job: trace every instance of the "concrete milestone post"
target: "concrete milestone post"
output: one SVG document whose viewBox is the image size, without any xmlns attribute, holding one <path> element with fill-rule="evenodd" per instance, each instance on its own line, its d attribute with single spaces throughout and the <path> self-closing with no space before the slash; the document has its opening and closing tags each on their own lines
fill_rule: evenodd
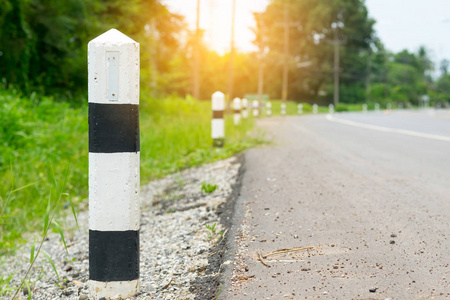
<svg viewBox="0 0 450 300">
<path fill-rule="evenodd" d="M 254 100 L 253 103 L 253 115 L 254 117 L 258 117 L 259 115 L 259 104 L 257 100 Z"/>
<path fill-rule="evenodd" d="M 266 114 L 267 116 L 271 116 L 272 110 L 271 112 L 271 107 L 272 107 L 271 103 L 268 101 L 266 104 Z"/>
<path fill-rule="evenodd" d="M 303 114 L 303 105 L 302 104 L 298 104 L 298 114 L 301 115 Z"/>
<path fill-rule="evenodd" d="M 316 114 L 318 113 L 318 105 L 317 104 L 313 104 L 313 113 Z"/>
<path fill-rule="evenodd" d="M 242 117 L 245 119 L 249 118 L 248 117 L 248 100 L 245 98 L 243 98 L 242 101 Z"/>
<path fill-rule="evenodd" d="M 135 296 L 139 291 L 139 245 L 140 211 L 139 202 L 140 180 L 139 98 L 139 79 L 140 73 L 139 44 L 115 29 L 111 29 L 88 43 L 89 149 L 89 283 L 91 295 L 94 299 L 125 298 Z"/>
<path fill-rule="evenodd" d="M 233 100 L 234 118 L 234 124 L 235 126 L 239 125 L 241 117 L 241 100 L 240 98 L 236 98 Z"/>
<path fill-rule="evenodd" d="M 211 131 L 213 142 L 213 147 L 224 147 L 225 130 L 224 113 L 225 105 L 225 97 L 224 93 L 220 92 L 215 92 L 212 96 L 212 109 L 213 113 L 211 127 Z"/>
<path fill-rule="evenodd" d="M 281 103 L 281 115 L 284 116 L 286 115 L 286 103 L 282 102 L 284 103 Z"/>
</svg>

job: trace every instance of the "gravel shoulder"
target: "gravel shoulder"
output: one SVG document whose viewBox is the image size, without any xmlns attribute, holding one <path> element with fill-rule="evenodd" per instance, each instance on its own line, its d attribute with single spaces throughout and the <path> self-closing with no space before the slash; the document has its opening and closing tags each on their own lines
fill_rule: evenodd
<svg viewBox="0 0 450 300">
<path fill-rule="evenodd" d="M 221 292 L 221 279 L 223 255 L 234 208 L 234 203 L 239 189 L 243 157 L 242 155 L 171 175 L 163 179 L 154 181 L 141 188 L 140 269 L 140 293 L 136 299 L 213 299 Z M 60 235 L 51 233 L 42 248 L 53 260 L 60 278 L 59 282 L 50 264 L 42 253 L 36 263 L 31 275 L 32 299 L 88 299 L 88 267 L 89 263 L 88 242 L 88 211 L 84 210 L 78 214 L 79 229 L 74 225 L 73 218 L 68 218 L 64 227 L 68 229 L 65 234 L 69 255 L 65 252 Z M 26 245 L 12 257 L 2 257 L 0 269 L 2 275 L 14 275 L 10 286 L 18 286 L 29 265 L 30 251 L 33 239 L 39 239 L 38 235 L 32 235 Z M 217 189 L 209 195 L 200 189 L 203 183 L 217 185 Z M 27 291 L 20 291 L 21 300 L 27 298 Z M 214 230 L 206 228 L 215 224 Z M 10 294 L 0 299 L 10 299 Z"/>
</svg>

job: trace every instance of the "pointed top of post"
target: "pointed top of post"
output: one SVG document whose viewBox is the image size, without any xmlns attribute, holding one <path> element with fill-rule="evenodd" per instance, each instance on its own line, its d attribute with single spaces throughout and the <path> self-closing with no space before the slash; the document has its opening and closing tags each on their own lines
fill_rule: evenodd
<svg viewBox="0 0 450 300">
<path fill-rule="evenodd" d="M 218 98 L 225 98 L 225 94 L 219 91 L 216 91 L 212 96 L 213 99 Z"/>
<path fill-rule="evenodd" d="M 89 42 L 89 45 L 93 45 L 114 46 L 120 46 L 126 44 L 138 44 L 138 43 L 124 34 L 119 31 L 115 29 L 111 29 L 94 39 Z"/>
</svg>

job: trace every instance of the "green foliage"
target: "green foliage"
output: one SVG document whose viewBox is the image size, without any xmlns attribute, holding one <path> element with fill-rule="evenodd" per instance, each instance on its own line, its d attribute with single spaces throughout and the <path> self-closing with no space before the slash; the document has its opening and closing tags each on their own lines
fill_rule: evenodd
<svg viewBox="0 0 450 300">
<path fill-rule="evenodd" d="M 34 230 L 42 218 L 50 218 L 49 208 L 57 205 L 57 216 L 72 212 L 74 216 L 81 201 L 86 201 L 88 190 L 88 118 L 87 104 L 77 107 L 58 102 L 49 97 L 23 97 L 9 90 L 0 90 L 0 122 L 6 126 L 0 126 L 0 179 L 1 183 L 0 188 L 0 254 L 9 251 L 18 245 L 24 232 Z M 238 127 L 234 126 L 231 116 L 226 116 L 226 137 L 224 149 L 213 149 L 210 136 L 211 112 L 211 102 L 201 102 L 188 97 L 184 99 L 173 97 L 158 99 L 151 98 L 144 92 L 141 97 L 140 125 L 141 129 L 141 182 L 145 183 L 149 181 L 183 169 L 228 157 L 245 149 L 265 142 L 260 135 L 248 136 L 254 122 L 247 120 Z M 66 192 L 73 197 L 64 196 L 64 203 L 57 204 L 55 196 L 58 192 L 54 189 L 55 179 L 63 176 L 69 163 Z M 61 233 L 57 225 L 53 224 L 57 232 Z M 52 222 L 44 222 L 49 226 Z M 49 195 L 50 190 L 54 191 Z"/>
<path fill-rule="evenodd" d="M 212 193 L 216 190 L 218 186 L 216 185 L 214 185 L 204 182 L 203 181 L 201 189 L 204 193 L 208 194 Z"/>
<path fill-rule="evenodd" d="M 21 236 L 21 232 L 34 229 L 38 219 L 46 213 L 49 204 L 45 196 L 54 186 L 54 175 L 61 176 L 69 162 L 73 162 L 68 175 L 70 181 L 67 187 L 70 194 L 77 195 L 74 199 L 77 203 L 87 195 L 87 161 L 88 153 L 87 140 L 88 136 L 87 113 L 87 107 L 71 108 L 68 104 L 55 102 L 52 98 L 46 97 L 39 99 L 34 96 L 28 98 L 0 89 L 0 122 L 5 125 L 0 127 L 0 172 L 1 176 L 0 195 L 2 199 L 2 212 L 0 228 L 0 252 L 13 246 Z"/>
</svg>

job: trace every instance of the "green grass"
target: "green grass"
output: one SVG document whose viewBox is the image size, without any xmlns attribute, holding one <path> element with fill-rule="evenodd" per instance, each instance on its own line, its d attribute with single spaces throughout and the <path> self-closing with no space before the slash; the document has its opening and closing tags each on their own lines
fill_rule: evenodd
<svg viewBox="0 0 450 300">
<path fill-rule="evenodd" d="M 2 212 L 0 216 L 0 254 L 13 250 L 22 239 L 23 234 L 40 228 L 42 218 L 46 212 L 49 194 L 53 193 L 51 199 L 56 199 L 55 182 L 60 182 L 68 166 L 67 185 L 65 192 L 69 194 L 76 207 L 88 197 L 88 119 L 87 98 L 81 107 L 72 107 L 65 103 L 60 103 L 49 97 L 23 97 L 11 91 L 0 89 L 0 183 L 0 207 Z M 262 138 L 247 135 L 254 125 L 250 119 L 235 128 L 230 117 L 226 117 L 226 134 L 225 147 L 218 149 L 213 149 L 210 134 L 211 110 L 209 101 L 200 102 L 190 98 L 184 99 L 177 98 L 151 99 L 143 94 L 141 98 L 140 122 L 141 138 L 141 183 L 190 167 L 228 157 L 254 145 L 262 142 Z M 70 206 L 62 202 L 57 211 L 56 219 L 65 212 L 71 214 Z"/>
</svg>

